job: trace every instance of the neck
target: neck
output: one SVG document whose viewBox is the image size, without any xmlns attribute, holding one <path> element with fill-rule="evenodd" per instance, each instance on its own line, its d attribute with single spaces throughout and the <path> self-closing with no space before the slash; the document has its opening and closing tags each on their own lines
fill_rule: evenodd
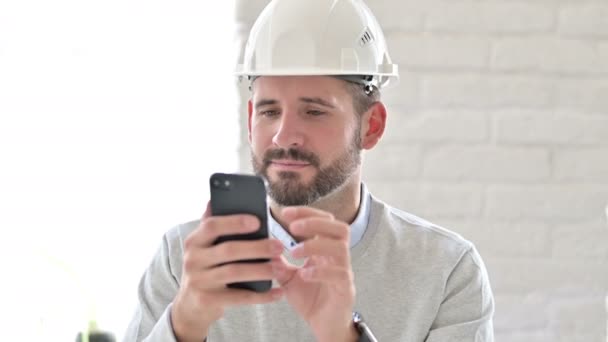
<svg viewBox="0 0 608 342">
<path fill-rule="evenodd" d="M 311 204 L 310 207 L 322 210 L 331 213 L 335 219 L 349 224 L 353 222 L 357 215 L 361 201 L 361 179 L 358 173 L 351 177 L 347 182 L 333 192 Z M 284 207 L 271 200 L 270 205 L 271 214 L 276 221 L 288 230 L 289 229 L 282 217 L 281 210 Z M 299 237 L 295 236 L 296 240 L 300 241 Z"/>
</svg>

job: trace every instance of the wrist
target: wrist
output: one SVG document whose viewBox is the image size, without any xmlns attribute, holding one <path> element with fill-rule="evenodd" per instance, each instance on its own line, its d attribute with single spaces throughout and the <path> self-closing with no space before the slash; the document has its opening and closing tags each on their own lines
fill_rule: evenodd
<svg viewBox="0 0 608 342">
<path fill-rule="evenodd" d="M 347 337 L 345 340 L 345 341 L 352 342 L 357 342 L 359 339 L 360 335 L 354 324 L 351 322 L 349 331 L 348 332 Z"/>
<path fill-rule="evenodd" d="M 340 325 L 343 327 L 337 330 L 337 325 L 334 325 L 335 328 L 330 330 L 332 331 L 328 334 L 314 334 L 317 336 L 316 340 L 320 342 L 333 342 L 337 341 L 350 342 L 357 342 L 360 335 L 354 324 L 352 320 L 350 320 L 344 325 Z"/>
<path fill-rule="evenodd" d="M 170 313 L 170 321 L 172 330 L 177 342 L 198 342 L 206 340 L 207 332 L 208 329 L 201 326 L 201 324 L 190 324 L 186 321 L 182 319 L 179 312 L 173 304 Z"/>
</svg>

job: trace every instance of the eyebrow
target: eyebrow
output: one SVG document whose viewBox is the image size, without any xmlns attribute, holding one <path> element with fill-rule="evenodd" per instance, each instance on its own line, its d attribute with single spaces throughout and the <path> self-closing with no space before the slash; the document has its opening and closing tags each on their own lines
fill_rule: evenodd
<svg viewBox="0 0 608 342">
<path fill-rule="evenodd" d="M 262 99 L 255 103 L 255 109 L 259 109 L 261 107 L 269 105 L 274 105 L 278 103 L 278 101 L 277 100 L 269 99 Z"/>
<path fill-rule="evenodd" d="M 318 97 L 311 98 L 309 97 L 300 97 L 299 100 L 306 103 L 310 103 L 317 104 L 330 108 L 335 109 L 335 107 L 330 103 Z"/>
<path fill-rule="evenodd" d="M 299 101 L 306 103 L 309 103 L 321 105 L 330 108 L 335 109 L 335 107 L 330 103 L 318 97 L 301 97 L 300 96 Z M 261 99 L 255 103 L 255 109 L 259 109 L 261 107 L 271 105 L 275 105 L 279 102 L 278 101 L 273 99 Z"/>
</svg>

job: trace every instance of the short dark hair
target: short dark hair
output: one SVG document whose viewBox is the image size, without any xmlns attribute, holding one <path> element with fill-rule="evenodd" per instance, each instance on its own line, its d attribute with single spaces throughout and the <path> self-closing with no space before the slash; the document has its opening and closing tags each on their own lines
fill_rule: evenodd
<svg viewBox="0 0 608 342">
<path fill-rule="evenodd" d="M 347 81 L 343 81 L 346 83 L 346 88 L 347 92 L 351 95 L 355 111 L 360 117 L 375 103 L 381 101 L 381 95 L 379 90 L 376 86 L 372 86 L 372 93 L 366 94 L 364 85 L 357 83 Z"/>
</svg>

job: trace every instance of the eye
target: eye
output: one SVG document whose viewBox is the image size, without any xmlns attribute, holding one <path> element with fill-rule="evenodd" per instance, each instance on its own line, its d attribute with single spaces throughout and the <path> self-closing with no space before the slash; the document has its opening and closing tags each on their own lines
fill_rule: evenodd
<svg viewBox="0 0 608 342">
<path fill-rule="evenodd" d="M 266 111 L 262 111 L 259 113 L 261 116 L 268 117 L 275 117 L 279 115 L 279 111 L 275 110 L 264 110 Z"/>
<path fill-rule="evenodd" d="M 308 110 L 307 113 L 308 114 L 312 116 L 320 116 L 325 114 L 325 112 L 317 110 Z"/>
</svg>

